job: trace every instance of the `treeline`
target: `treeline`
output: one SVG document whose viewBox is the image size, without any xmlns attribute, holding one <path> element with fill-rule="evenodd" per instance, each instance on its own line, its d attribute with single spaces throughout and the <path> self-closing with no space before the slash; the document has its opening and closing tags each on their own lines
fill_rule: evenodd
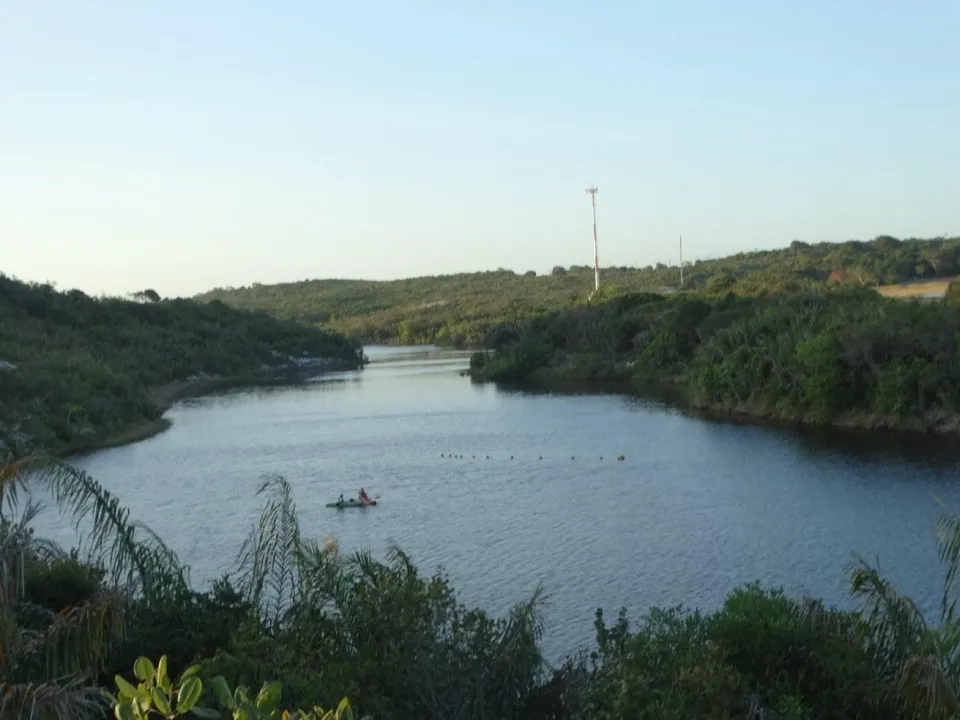
<svg viewBox="0 0 960 720">
<path fill-rule="evenodd" d="M 204 303 L 181 299 L 162 300 L 151 291 L 139 294 L 139 300 L 95 299 L 79 291 L 59 292 L 49 285 L 27 284 L 0 274 L 0 445 L 41 447 L 57 451 L 97 444 L 131 425 L 158 419 L 161 409 L 153 390 L 203 374 L 214 376 L 241 376 L 272 367 L 290 367 L 290 357 L 328 357 L 347 367 L 358 367 L 361 356 L 359 345 L 334 332 L 274 318 L 266 314 L 235 310 L 220 302 Z"/>
<path fill-rule="evenodd" d="M 851 568 L 850 586 L 863 611 L 847 612 L 751 585 L 734 590 L 715 613 L 653 608 L 632 626 L 623 612 L 611 625 L 597 612 L 595 646 L 591 653 L 574 652 L 558 667 L 546 663 L 542 651 L 542 595 L 538 592 L 499 619 L 461 602 L 444 574 L 423 575 L 399 549 L 384 563 L 365 553 L 344 555 L 331 540 L 321 544 L 301 536 L 295 504 L 287 483 L 277 477 L 265 482 L 263 515 L 232 568 L 208 591 L 190 587 L 185 568 L 157 536 L 132 523 L 126 510 L 92 479 L 67 466 L 40 461 L 0 468 L 3 484 L 0 556 L 6 569 L 1 604 L 0 716 L 74 719 L 106 716 L 101 687 L 113 691 L 117 717 L 132 717 L 130 703 L 150 704 L 171 718 L 170 705 L 205 708 L 199 717 L 269 718 L 277 707 L 337 707 L 346 696 L 357 714 L 379 720 L 473 718 L 513 720 L 607 720 L 694 717 L 726 719 L 753 717 L 889 720 L 902 717 L 951 718 L 960 713 L 955 657 L 960 647 L 960 626 L 953 609 L 960 542 L 960 522 L 948 516 L 938 526 L 942 555 L 948 567 L 940 625 L 928 626 L 910 600 L 899 595 L 873 568 L 858 562 Z M 14 502 L 28 484 L 45 486 L 67 516 L 92 518 L 87 556 L 66 553 L 31 534 L 31 507 Z M 174 694 L 170 680 L 188 669 L 194 680 Z M 181 512 L 203 513 L 181 503 Z"/>
<path fill-rule="evenodd" d="M 928 302 L 888 300 L 867 289 L 801 292 L 771 297 L 741 297 L 730 293 L 718 298 L 640 294 L 620 297 L 602 304 L 559 311 L 491 328 L 486 341 L 494 353 L 475 353 L 471 363 L 473 377 L 483 380 L 607 380 L 674 384 L 687 394 L 687 400 L 698 406 L 816 422 L 836 422 L 869 427 L 913 427 L 931 430 L 960 430 L 960 308 L 953 285 L 946 299 Z"/>
<path fill-rule="evenodd" d="M 582 303 L 593 290 L 593 268 L 586 266 L 555 267 L 549 275 L 539 276 L 534 272 L 517 273 L 507 270 L 381 282 L 352 280 L 306 280 L 302 282 L 234 288 L 219 288 L 198 296 L 198 300 L 221 300 L 237 308 L 263 310 L 279 317 L 298 320 L 334 329 L 367 343 L 479 345 L 488 326 Z M 740 295 L 765 295 L 792 292 L 838 284 L 867 287 L 960 274 L 960 238 L 908 239 L 881 236 L 871 241 L 809 244 L 796 241 L 785 249 L 747 253 L 684 264 L 683 292 L 715 294 L 730 291 Z M 679 267 L 662 264 L 642 268 L 602 267 L 602 293 L 606 297 L 639 292 L 658 292 L 681 289 Z"/>
</svg>

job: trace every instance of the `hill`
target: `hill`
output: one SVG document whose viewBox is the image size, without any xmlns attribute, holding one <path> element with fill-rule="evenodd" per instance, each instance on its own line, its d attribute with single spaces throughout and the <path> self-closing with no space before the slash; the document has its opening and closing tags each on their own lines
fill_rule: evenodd
<svg viewBox="0 0 960 720">
<path fill-rule="evenodd" d="M 556 267 L 549 276 L 503 270 L 390 281 L 318 280 L 237 288 L 218 288 L 197 296 L 200 301 L 220 300 L 235 308 L 267 311 L 277 317 L 299 320 L 332 329 L 367 343 L 481 345 L 487 328 L 500 321 L 515 320 L 583 302 L 593 289 L 593 270 L 589 266 Z M 740 295 L 766 295 L 834 284 L 875 287 L 960 273 L 960 237 L 901 240 L 883 235 L 871 241 L 810 244 L 796 241 L 784 249 L 746 253 L 685 264 L 683 290 L 711 294 L 732 291 Z M 660 264 L 643 268 L 612 267 L 601 269 L 602 296 L 610 297 L 631 292 L 662 292 L 680 287 L 680 267 Z"/>
<path fill-rule="evenodd" d="M 59 292 L 49 285 L 27 284 L 0 274 L 0 445 L 39 446 L 61 452 L 115 441 L 119 434 L 156 431 L 163 408 L 185 387 L 203 378 L 248 376 L 269 368 L 280 369 L 304 364 L 304 358 L 327 358 L 326 364 L 354 368 L 361 364 L 358 346 L 337 333 L 253 312 L 237 310 L 217 302 L 203 304 L 183 299 L 162 300 L 150 290 L 140 294 L 140 300 L 94 299 L 79 291 Z"/>
</svg>

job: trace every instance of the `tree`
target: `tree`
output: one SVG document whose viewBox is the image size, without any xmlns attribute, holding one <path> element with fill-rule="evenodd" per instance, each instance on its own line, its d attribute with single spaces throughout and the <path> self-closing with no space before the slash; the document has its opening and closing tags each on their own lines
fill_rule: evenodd
<svg viewBox="0 0 960 720">
<path fill-rule="evenodd" d="M 140 302 L 158 303 L 161 299 L 160 295 L 153 289 L 147 289 L 133 294 L 134 299 Z"/>
<path fill-rule="evenodd" d="M 894 237 L 886 235 L 881 235 L 874 239 L 872 242 L 874 249 L 882 253 L 890 253 L 902 247 L 903 245 L 902 241 Z"/>
</svg>

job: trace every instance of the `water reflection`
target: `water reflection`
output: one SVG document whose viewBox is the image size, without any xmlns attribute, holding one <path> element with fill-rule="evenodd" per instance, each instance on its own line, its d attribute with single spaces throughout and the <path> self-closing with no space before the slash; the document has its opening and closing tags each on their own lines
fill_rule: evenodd
<svg viewBox="0 0 960 720">
<path fill-rule="evenodd" d="M 920 434 L 900 434 L 881 432 L 868 432 L 840 429 L 813 428 L 793 430 L 791 434 L 801 446 L 812 455 L 837 455 L 842 454 L 865 460 L 874 460 L 885 463 L 898 462 L 917 464 L 932 468 L 940 468 L 954 473 L 960 470 L 960 448 L 955 437 Z"/>
<path fill-rule="evenodd" d="M 844 457 L 867 461 L 875 460 L 882 463 L 903 462 L 954 471 L 960 470 L 960 444 L 955 436 L 910 432 L 904 433 L 837 427 L 811 426 L 784 421 L 780 422 L 742 416 L 730 416 L 712 412 L 681 409 L 671 404 L 669 396 L 664 396 L 661 401 L 638 398 L 638 403 L 645 407 L 652 407 L 658 404 L 666 411 L 680 412 L 700 422 L 706 427 L 714 427 L 720 436 L 730 432 L 745 433 L 757 438 L 765 436 L 785 438 L 803 448 L 810 457 Z"/>
</svg>

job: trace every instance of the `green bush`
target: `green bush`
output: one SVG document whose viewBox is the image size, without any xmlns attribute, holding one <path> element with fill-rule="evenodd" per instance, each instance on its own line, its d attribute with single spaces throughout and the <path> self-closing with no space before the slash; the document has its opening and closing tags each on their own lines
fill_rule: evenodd
<svg viewBox="0 0 960 720">
<path fill-rule="evenodd" d="M 753 709 L 764 708 L 794 717 L 841 718 L 897 718 L 899 713 L 888 702 L 894 684 L 884 681 L 866 625 L 854 614 L 824 608 L 820 602 L 787 598 L 782 592 L 751 585 L 734 590 L 719 610 L 709 616 L 677 609 L 652 609 L 631 634 L 625 614 L 611 627 L 606 627 L 599 611 L 597 619 L 597 652 L 585 696 L 585 717 L 600 719 L 640 717 L 661 718 L 692 717 L 719 718 L 742 717 Z"/>
<path fill-rule="evenodd" d="M 878 691 L 880 675 L 866 626 L 856 614 L 829 609 L 817 600 L 798 600 L 787 597 L 780 590 L 764 590 L 755 584 L 733 590 L 726 600 L 722 608 L 707 620 L 707 632 L 711 643 L 720 651 L 726 663 L 744 678 L 753 693 L 768 706 L 774 708 L 787 699 L 803 703 L 804 708 L 817 718 L 892 718 L 898 716 L 879 701 Z"/>
<path fill-rule="evenodd" d="M 77 551 L 73 551 L 68 557 L 36 555 L 25 564 L 23 596 L 24 601 L 54 613 L 59 613 L 67 608 L 83 604 L 93 599 L 101 589 L 106 571 L 100 565 L 94 565 L 80 561 Z"/>
<path fill-rule="evenodd" d="M 150 603 L 137 599 L 130 599 L 126 606 L 127 629 L 122 642 L 116 643 L 110 652 L 103 678 L 108 678 L 128 667 L 142 654 L 167 655 L 173 665 L 182 667 L 213 656 L 222 648 L 229 647 L 234 636 L 246 623 L 255 622 L 258 617 L 254 609 L 234 588 L 225 577 L 215 583 L 211 591 L 177 590 L 167 593 L 162 602 Z M 171 633 L 170 628 L 176 628 L 176 633 Z"/>
<path fill-rule="evenodd" d="M 486 380 L 497 381 L 520 381 L 527 377 L 534 371 L 546 364 L 550 356 L 550 346 L 538 340 L 529 339 L 518 342 L 510 346 L 508 350 L 491 357 L 486 357 L 482 363 L 472 367 L 475 372 L 475 377 Z"/>
<path fill-rule="evenodd" d="M 747 682 L 736 670 L 725 663 L 721 653 L 709 643 L 707 623 L 702 615 L 675 608 L 666 610 L 653 609 L 642 618 L 636 631 L 631 634 L 624 611 L 612 628 L 604 626 L 602 611 L 597 612 L 597 638 L 598 650 L 593 659 L 594 667 L 585 692 L 583 717 L 598 720 L 616 720 L 643 716 L 656 720 L 683 717 L 728 718 L 743 714 L 750 702 Z"/>
</svg>

